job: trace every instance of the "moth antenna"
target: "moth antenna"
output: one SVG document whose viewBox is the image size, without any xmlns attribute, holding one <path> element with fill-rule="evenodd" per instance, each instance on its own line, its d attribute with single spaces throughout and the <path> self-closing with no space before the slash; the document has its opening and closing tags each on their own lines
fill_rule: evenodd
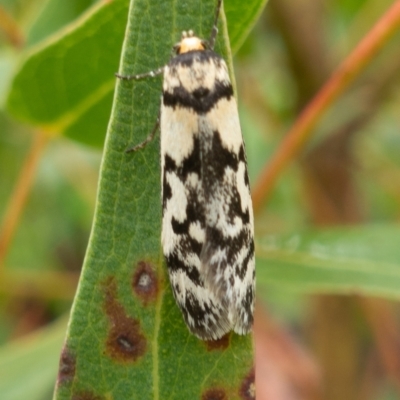
<svg viewBox="0 0 400 400">
<path fill-rule="evenodd" d="M 218 0 L 218 1 L 215 13 L 213 26 L 211 32 L 209 43 L 209 47 L 212 51 L 214 49 L 216 37 L 218 33 L 218 24 L 219 16 L 222 5 L 222 0 Z"/>
</svg>

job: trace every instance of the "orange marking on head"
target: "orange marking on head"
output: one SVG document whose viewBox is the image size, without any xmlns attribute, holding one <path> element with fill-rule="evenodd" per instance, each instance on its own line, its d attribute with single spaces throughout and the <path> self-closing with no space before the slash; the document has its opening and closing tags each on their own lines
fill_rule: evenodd
<svg viewBox="0 0 400 400">
<path fill-rule="evenodd" d="M 178 46 L 178 54 L 181 54 L 186 53 L 192 51 L 203 51 L 206 49 L 204 43 L 204 41 L 194 35 L 193 31 L 185 32 L 186 31 L 182 32 L 182 37 L 180 42 Z"/>
</svg>

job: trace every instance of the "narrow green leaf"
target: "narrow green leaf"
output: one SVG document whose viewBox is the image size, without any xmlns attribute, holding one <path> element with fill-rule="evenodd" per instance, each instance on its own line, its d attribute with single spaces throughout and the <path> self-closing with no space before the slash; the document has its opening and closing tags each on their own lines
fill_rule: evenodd
<svg viewBox="0 0 400 400">
<path fill-rule="evenodd" d="M 62 134 L 90 145 L 102 146 L 112 102 L 115 81 L 114 74 L 117 70 L 119 56 L 127 18 L 128 0 L 115 0 L 108 2 L 101 2 L 49 40 L 40 44 L 27 55 L 13 81 L 7 101 L 7 107 L 14 116 L 23 121 L 57 134 Z"/>
<path fill-rule="evenodd" d="M 118 81 L 104 152 L 95 218 L 78 292 L 74 304 L 60 369 L 69 373 L 60 373 L 54 399 L 86 398 L 145 399 L 206 399 L 219 398 L 240 399 L 248 397 L 254 392 L 254 379 L 252 337 L 231 334 L 216 342 L 204 342 L 190 334 L 172 296 L 160 245 L 161 214 L 159 144 L 158 138 L 137 153 L 124 153 L 127 148 L 142 141 L 154 126 L 160 103 L 161 78 L 136 82 Z M 132 0 L 119 72 L 125 74 L 145 72 L 163 65 L 170 58 L 172 44 L 176 42 L 182 30 L 190 28 L 207 39 L 211 30 L 215 5 L 215 0 L 177 2 L 173 0 Z M 220 34 L 217 47 L 222 54 L 229 54 L 227 37 Z"/>
<path fill-rule="evenodd" d="M 37 18 L 30 28 L 27 40 L 27 45 L 29 46 L 39 42 L 45 38 L 50 34 L 57 31 L 61 27 L 71 22 L 85 10 L 96 2 L 98 0 L 70 0 L 66 1 L 52 0 L 47 0 L 44 7 L 42 7 L 41 11 Z"/>
<path fill-rule="evenodd" d="M 1 399 L 10 400 L 42 400 L 50 397 L 56 374 L 60 349 L 61 349 L 66 325 L 66 320 L 64 318 L 59 321 L 44 329 L 0 347 L 0 389 Z"/>
<path fill-rule="evenodd" d="M 400 299 L 400 248 L 399 244 L 400 230 L 400 225 L 372 226 L 350 227 L 296 234 L 279 237 L 275 236 L 264 237 L 257 242 L 257 279 L 259 286 L 277 285 L 282 288 L 287 288 L 308 293 L 328 293 L 357 294 L 369 296 L 377 296 L 394 299 Z"/>
<path fill-rule="evenodd" d="M 234 54 L 240 47 L 257 20 L 268 0 L 256 0 L 250 1 L 234 0 L 224 1 L 230 42 L 233 54 Z"/>
</svg>

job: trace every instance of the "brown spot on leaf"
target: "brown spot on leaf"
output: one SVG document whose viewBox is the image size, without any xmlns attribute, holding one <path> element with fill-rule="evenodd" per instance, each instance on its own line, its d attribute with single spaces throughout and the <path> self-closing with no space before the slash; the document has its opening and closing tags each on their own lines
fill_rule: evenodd
<svg viewBox="0 0 400 400">
<path fill-rule="evenodd" d="M 247 400 L 254 400 L 256 397 L 255 376 L 255 373 L 254 366 L 249 373 L 244 379 L 240 388 L 240 395 L 242 399 Z"/>
<path fill-rule="evenodd" d="M 76 359 L 74 355 L 70 351 L 65 344 L 61 353 L 59 365 L 58 378 L 57 380 L 59 385 L 61 385 L 72 380 L 75 375 Z"/>
<path fill-rule="evenodd" d="M 117 301 L 117 288 L 114 278 L 109 278 L 105 285 L 105 310 L 111 325 L 107 340 L 106 347 L 107 354 L 112 358 L 124 362 L 133 362 L 146 353 L 146 337 L 142 334 L 139 321 L 126 315 L 125 311 L 121 304 Z"/>
<path fill-rule="evenodd" d="M 215 389 L 210 389 L 203 393 L 202 396 L 201 400 L 228 400 L 228 397 L 226 392 L 222 389 L 214 388 Z"/>
<path fill-rule="evenodd" d="M 228 348 L 230 343 L 230 333 L 228 333 L 225 335 L 218 340 L 214 340 L 206 341 L 207 350 L 209 351 L 220 350 L 224 350 Z"/>
<path fill-rule="evenodd" d="M 105 397 L 96 395 L 91 392 L 87 391 L 83 391 L 85 392 L 78 392 L 77 394 L 73 394 L 71 400 L 104 400 L 104 398 Z"/>
<path fill-rule="evenodd" d="M 135 293 L 141 300 L 146 306 L 150 302 L 155 300 L 157 296 L 158 290 L 158 284 L 157 277 L 152 266 L 148 263 L 144 261 L 140 261 L 137 265 L 132 281 L 132 286 Z"/>
</svg>

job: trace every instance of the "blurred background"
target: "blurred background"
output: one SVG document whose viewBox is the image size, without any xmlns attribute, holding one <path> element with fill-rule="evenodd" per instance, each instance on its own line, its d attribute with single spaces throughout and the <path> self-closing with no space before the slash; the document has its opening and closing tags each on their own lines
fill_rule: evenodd
<svg viewBox="0 0 400 400">
<path fill-rule="evenodd" d="M 71 7 L 41 0 L 0 0 L 0 214 L 3 222 L 0 238 L 0 382 L 6 371 L 11 374 L 6 383 L 0 383 L 8 400 L 20 398 L 13 384 L 27 357 L 32 361 L 44 351 L 35 347 L 35 339 L 24 341 L 27 335 L 57 320 L 68 312 L 72 302 L 92 223 L 101 153 L 100 148 L 86 146 L 62 137 L 51 139 L 13 118 L 4 107 L 8 86 L 23 48 L 37 43 L 81 13 L 96 1 L 75 1 Z M 379 240 L 397 251 L 400 230 L 392 229 L 400 217 L 400 35 L 397 34 L 326 113 L 299 155 L 280 176 L 273 191 L 256 215 L 256 239 L 300 236 L 307 232 L 340 228 L 345 233 L 352 226 L 383 226 Z M 398 305 L 390 296 L 370 297 L 319 288 L 296 290 L 296 283 L 289 288 L 271 284 L 266 290 L 259 290 L 255 330 L 257 353 L 257 399 L 262 400 L 392 400 L 400 398 L 400 331 Z M 302 110 L 327 80 L 335 69 L 394 2 L 385 0 L 270 0 L 252 31 L 234 58 L 234 64 L 242 127 L 245 139 L 251 181 L 254 186 L 260 172 Z M 53 345 L 48 362 L 34 379 L 46 379 L 52 385 L 40 389 L 32 398 L 47 399 L 51 397 L 57 362 L 66 322 L 62 320 L 49 331 L 39 333 Z M 394 268 L 393 277 L 400 275 Z"/>
</svg>

